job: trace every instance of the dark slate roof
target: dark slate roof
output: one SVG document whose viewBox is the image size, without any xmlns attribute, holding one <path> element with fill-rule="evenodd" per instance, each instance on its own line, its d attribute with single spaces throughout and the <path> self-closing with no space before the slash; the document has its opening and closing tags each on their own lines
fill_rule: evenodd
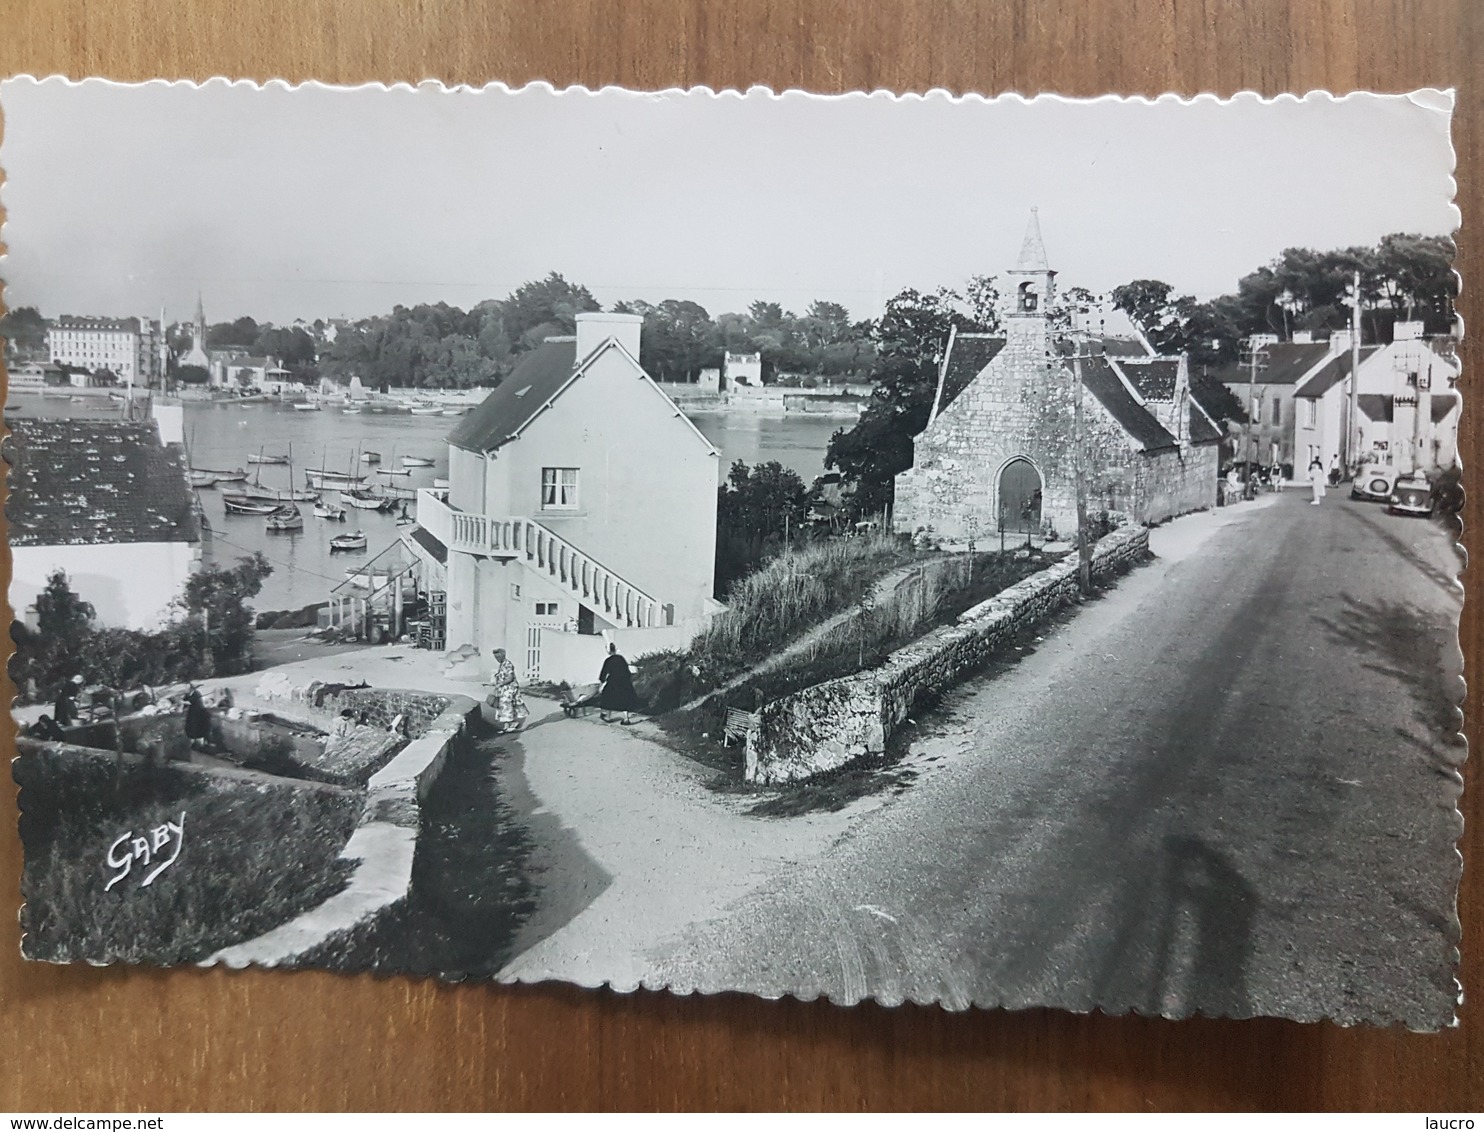
<svg viewBox="0 0 1484 1132">
<path fill-rule="evenodd" d="M 451 445 L 477 452 L 492 451 L 510 440 L 539 413 L 543 406 L 559 392 L 571 377 L 577 361 L 575 339 L 544 342 L 524 356 L 511 373 L 472 411 L 463 417 L 447 439 Z"/>
<path fill-rule="evenodd" d="M 1152 357 L 1145 360 L 1126 358 L 1118 359 L 1122 371 L 1146 401 L 1173 401 L 1178 376 L 1179 358 Z"/>
<path fill-rule="evenodd" d="M 1179 446 L 1177 440 L 1137 401 L 1105 357 L 1093 357 L 1082 362 L 1083 386 L 1102 404 L 1131 438 L 1146 452 Z"/>
<path fill-rule="evenodd" d="M 1103 352 L 1121 360 L 1125 358 L 1142 358 L 1151 356 L 1143 343 L 1136 338 L 1109 337 L 1102 340 L 1102 346 Z"/>
<path fill-rule="evenodd" d="M 1295 391 L 1294 396 L 1309 399 L 1317 399 L 1347 377 L 1351 371 L 1352 351 L 1346 351 L 1333 358 L 1311 376 Z M 1362 361 L 1381 347 L 1373 346 L 1362 347 L 1360 352 Z"/>
<path fill-rule="evenodd" d="M 417 525 L 412 527 L 410 534 L 412 538 L 430 554 L 439 564 L 447 564 L 447 548 L 438 538 L 421 526 Z"/>
<path fill-rule="evenodd" d="M 1357 398 L 1360 410 L 1372 422 L 1391 422 L 1394 418 L 1394 401 L 1392 397 L 1382 394 L 1360 394 Z M 1452 411 L 1456 404 L 1456 393 L 1434 394 L 1431 399 L 1431 416 L 1434 423 L 1440 423 Z"/>
<path fill-rule="evenodd" d="M 1192 444 L 1203 444 L 1217 442 L 1223 439 L 1223 432 L 1215 426 L 1192 398 L 1189 408 L 1189 435 Z"/>
<path fill-rule="evenodd" d="M 1266 367 L 1258 370 L 1256 382 L 1269 385 L 1294 384 L 1326 357 L 1330 349 L 1328 343 L 1277 343 L 1266 346 Z M 1231 362 L 1211 372 L 1212 378 L 1225 384 L 1246 384 L 1249 380 L 1249 367 L 1238 362 Z"/>
<path fill-rule="evenodd" d="M 13 432 L 6 446 L 12 463 L 8 511 L 11 544 L 17 547 L 153 542 L 195 542 L 200 538 L 182 448 L 162 445 L 156 423 L 19 417 L 9 420 Z"/>
<path fill-rule="evenodd" d="M 960 334 L 955 337 L 944 379 L 944 394 L 941 409 L 947 407 L 1001 351 L 1006 343 L 1004 338 L 980 334 Z"/>
</svg>

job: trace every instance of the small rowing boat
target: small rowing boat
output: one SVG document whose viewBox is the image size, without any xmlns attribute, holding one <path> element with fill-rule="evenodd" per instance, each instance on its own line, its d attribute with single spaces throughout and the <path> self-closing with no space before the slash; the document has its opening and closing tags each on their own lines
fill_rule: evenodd
<svg viewBox="0 0 1484 1132">
<path fill-rule="evenodd" d="M 367 537 L 364 532 L 358 530 L 352 533 L 333 536 L 330 541 L 330 548 L 331 552 L 365 550 L 367 546 Z"/>
<path fill-rule="evenodd" d="M 249 454 L 246 461 L 251 464 L 274 465 L 287 465 L 290 458 L 286 455 L 265 455 L 261 454 Z"/>
<path fill-rule="evenodd" d="M 288 533 L 302 530 L 304 526 L 303 515 L 296 506 L 291 504 L 286 507 L 277 510 L 266 518 L 266 530 L 270 533 Z"/>
<path fill-rule="evenodd" d="M 402 456 L 401 461 L 404 468 L 409 468 L 432 467 L 435 463 L 434 459 L 414 456 Z"/>
<path fill-rule="evenodd" d="M 320 411 L 320 405 L 316 402 L 298 402 L 293 405 L 294 410 L 302 412 L 313 411 Z"/>
<path fill-rule="evenodd" d="M 241 515 L 266 516 L 274 514 L 280 507 L 280 503 L 254 499 L 238 495 L 223 495 L 223 502 L 227 515 Z"/>
<path fill-rule="evenodd" d="M 377 474 L 390 477 L 390 476 L 405 477 L 411 476 L 413 470 L 409 469 L 378 468 Z"/>
<path fill-rule="evenodd" d="M 322 502 L 315 502 L 312 509 L 315 517 L 327 520 L 345 522 L 347 515 L 345 508 Z"/>
<path fill-rule="evenodd" d="M 188 474 L 190 485 L 194 488 L 210 488 L 215 486 L 219 478 L 210 473 L 203 471 L 191 470 Z"/>
<path fill-rule="evenodd" d="M 360 458 L 362 462 L 374 465 L 381 463 L 381 456 L 378 452 L 367 450 L 362 453 Z"/>
<path fill-rule="evenodd" d="M 412 415 L 426 416 L 441 415 L 442 411 L 441 407 L 434 405 L 416 404 L 409 409 Z"/>
<path fill-rule="evenodd" d="M 213 476 L 217 482 L 246 482 L 249 473 L 242 468 L 226 470 L 221 469 L 199 468 L 198 471 L 203 474 Z"/>
</svg>

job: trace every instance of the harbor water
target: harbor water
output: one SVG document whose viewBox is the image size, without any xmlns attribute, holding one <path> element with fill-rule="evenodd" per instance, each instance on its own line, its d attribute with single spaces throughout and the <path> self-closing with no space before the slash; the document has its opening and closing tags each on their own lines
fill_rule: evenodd
<svg viewBox="0 0 1484 1132">
<path fill-rule="evenodd" d="M 412 415 L 405 411 L 348 413 L 329 405 L 317 411 L 298 411 L 284 404 L 192 401 L 185 405 L 185 435 L 194 469 L 245 469 L 265 487 L 282 490 L 290 485 L 290 466 L 249 464 L 249 455 L 291 456 L 294 486 L 304 488 L 306 470 L 364 474 L 366 484 L 423 488 L 448 475 L 447 436 L 458 423 L 458 417 Z M 346 571 L 386 549 L 398 538 L 397 511 L 382 513 L 348 508 L 344 523 L 314 518 L 309 503 L 300 503 L 305 527 L 293 533 L 269 533 L 261 516 L 227 515 L 221 497 L 235 485 L 226 484 L 197 492 L 213 532 L 202 548 L 205 560 L 225 564 L 254 551 L 263 553 L 275 567 L 254 605 L 260 610 L 289 610 L 325 600 L 333 587 L 345 581 Z M 809 484 L 821 471 L 830 436 L 851 421 L 804 414 L 770 417 L 748 412 L 696 413 L 695 425 L 722 453 L 717 474 L 724 480 L 734 460 L 752 464 L 775 460 L 796 471 Z M 118 408 L 93 395 L 77 402 L 33 396 L 11 396 L 8 414 L 117 418 Z M 368 536 L 365 552 L 331 552 L 330 538 L 359 529 Z M 403 469 L 403 456 L 431 459 L 433 466 Z M 380 463 L 372 465 L 358 458 L 365 452 L 379 453 Z M 340 503 L 336 491 L 323 492 L 326 502 Z M 405 470 L 411 474 L 390 476 L 378 472 Z"/>
</svg>

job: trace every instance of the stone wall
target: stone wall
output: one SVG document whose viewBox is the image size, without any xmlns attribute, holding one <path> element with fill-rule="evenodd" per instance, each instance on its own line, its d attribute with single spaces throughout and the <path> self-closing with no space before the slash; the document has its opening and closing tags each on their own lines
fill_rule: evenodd
<svg viewBox="0 0 1484 1132">
<path fill-rule="evenodd" d="M 961 614 L 954 624 L 938 629 L 892 654 L 880 668 L 826 682 L 766 705 L 746 748 L 744 776 L 749 783 L 772 784 L 802 780 L 839 768 L 861 758 L 882 753 L 891 735 L 921 696 L 948 690 L 1018 634 L 1074 600 L 1078 593 L 1076 557 L 1070 556 Z M 1093 550 L 1093 574 L 1096 581 L 1118 576 L 1148 556 L 1148 530 L 1142 527 L 1125 527 L 1104 537 Z"/>
<path fill-rule="evenodd" d="M 1178 450 L 1168 450 L 1150 454 L 1138 466 L 1137 494 L 1142 503 L 1142 512 L 1136 516 L 1141 522 L 1158 523 L 1179 515 L 1215 507 L 1218 501 L 1219 443 L 1188 445 Z"/>
<path fill-rule="evenodd" d="M 410 889 L 414 854 L 420 826 L 420 808 L 445 765 L 455 741 L 480 713 L 479 702 L 467 697 L 384 689 L 347 689 L 334 695 L 336 702 L 328 708 L 336 714 L 341 706 L 367 710 L 374 699 L 388 721 L 397 713 L 421 720 L 413 729 L 414 738 L 368 781 L 361 819 L 340 857 L 357 863 L 347 888 L 317 907 L 262 936 L 216 953 L 206 963 L 222 962 L 231 966 L 292 964 L 298 956 L 345 935 L 405 897 Z M 258 686 L 257 692 L 303 705 L 316 699 L 308 688 Z M 435 704 L 442 704 L 436 716 L 428 717 Z"/>
</svg>

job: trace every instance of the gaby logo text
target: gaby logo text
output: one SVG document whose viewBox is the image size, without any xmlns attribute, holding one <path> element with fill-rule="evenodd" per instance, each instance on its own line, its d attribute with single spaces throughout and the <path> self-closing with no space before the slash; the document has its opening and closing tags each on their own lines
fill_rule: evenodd
<svg viewBox="0 0 1484 1132">
<path fill-rule="evenodd" d="M 131 830 L 121 835 L 110 845 L 106 860 L 114 874 L 104 887 L 107 892 L 131 874 L 137 861 L 144 874 L 139 887 L 150 886 L 157 876 L 177 860 L 183 847 L 185 814 L 183 810 L 178 822 L 168 821 L 138 836 Z"/>
</svg>

